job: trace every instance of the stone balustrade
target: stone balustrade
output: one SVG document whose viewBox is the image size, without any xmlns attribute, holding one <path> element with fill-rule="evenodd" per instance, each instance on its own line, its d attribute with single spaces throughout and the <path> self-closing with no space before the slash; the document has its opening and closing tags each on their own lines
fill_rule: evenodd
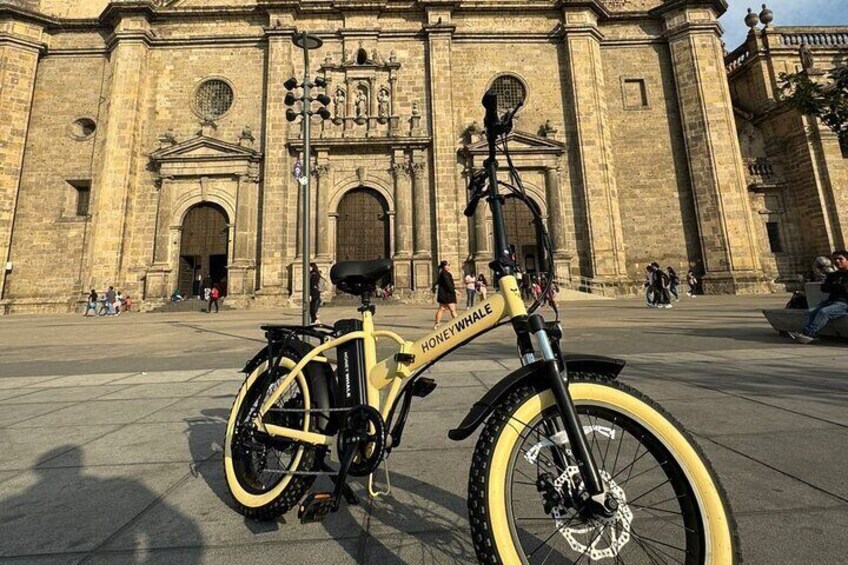
<svg viewBox="0 0 848 565">
<path fill-rule="evenodd" d="M 785 46 L 798 46 L 805 44 L 811 47 L 848 47 L 848 27 L 839 27 L 830 31 L 814 30 L 794 30 L 785 28 L 777 30 L 776 33 L 779 37 L 779 44 Z"/>
<path fill-rule="evenodd" d="M 747 43 L 745 43 L 732 52 L 725 56 L 725 63 L 728 74 L 742 66 L 743 63 L 750 58 L 750 54 Z"/>
<path fill-rule="evenodd" d="M 768 158 L 745 158 L 744 161 L 747 173 L 748 186 L 757 185 L 771 184 L 775 182 L 775 173 L 774 168 L 771 162 Z"/>
</svg>

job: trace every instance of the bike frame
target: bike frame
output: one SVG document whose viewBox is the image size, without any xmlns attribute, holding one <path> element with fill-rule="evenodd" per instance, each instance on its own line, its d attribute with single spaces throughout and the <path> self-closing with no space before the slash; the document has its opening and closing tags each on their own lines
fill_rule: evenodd
<svg viewBox="0 0 848 565">
<path fill-rule="evenodd" d="M 424 336 L 415 342 L 407 341 L 394 332 L 375 329 L 372 312 L 366 308 L 362 313 L 363 328 L 326 342 L 312 349 L 290 368 L 289 372 L 276 389 L 263 403 L 254 421 L 256 428 L 272 436 L 282 437 L 313 445 L 334 446 L 337 436 L 333 436 L 265 423 L 263 418 L 310 362 L 328 362 L 321 354 L 327 350 L 357 339 L 363 340 L 367 404 L 377 410 L 386 421 L 405 382 L 414 376 L 416 372 L 493 327 L 506 317 L 513 318 L 527 314 L 515 276 L 508 275 L 501 278 L 499 292 L 444 326 Z M 376 343 L 381 338 L 393 340 L 399 345 L 397 353 L 413 355 L 410 361 L 399 361 L 396 354 L 378 362 L 376 358 Z M 382 391 L 387 388 L 388 392 L 383 396 Z"/>
</svg>

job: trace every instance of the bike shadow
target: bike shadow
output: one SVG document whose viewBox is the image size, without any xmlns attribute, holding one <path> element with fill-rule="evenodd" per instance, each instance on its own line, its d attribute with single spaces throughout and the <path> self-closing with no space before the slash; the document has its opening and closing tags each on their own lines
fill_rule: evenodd
<svg viewBox="0 0 848 565">
<path fill-rule="evenodd" d="M 472 563 L 477 562 L 468 527 L 466 499 L 429 481 L 418 479 L 403 472 L 391 471 L 393 496 L 372 501 L 368 498 L 364 479 L 353 479 L 348 482 L 361 502 L 353 507 L 343 500 L 338 512 L 329 516 L 320 524 L 329 539 L 358 542 L 340 544 L 353 561 L 387 563 L 428 562 Z M 203 410 L 199 416 L 185 419 L 188 426 L 187 436 L 195 470 L 213 494 L 230 510 L 237 512 L 222 473 L 222 445 L 229 411 L 224 409 Z M 244 518 L 244 527 L 253 534 L 268 534 L 285 528 L 296 530 L 286 534 L 298 539 L 316 539 L 315 525 L 301 525 L 293 510 L 274 521 L 264 522 Z M 312 490 L 329 491 L 334 487 L 328 477 L 319 477 Z M 209 459 L 210 447 L 220 452 L 216 457 Z M 389 464 L 398 459 L 400 454 L 393 454 Z M 211 437 L 218 438 L 218 443 L 210 446 Z M 305 533 L 302 537 L 297 535 L 298 529 Z"/>
</svg>

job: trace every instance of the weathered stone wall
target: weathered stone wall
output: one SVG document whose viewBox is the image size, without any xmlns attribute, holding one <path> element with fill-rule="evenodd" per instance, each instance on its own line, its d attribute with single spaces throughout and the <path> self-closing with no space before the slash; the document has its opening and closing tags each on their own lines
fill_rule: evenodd
<svg viewBox="0 0 848 565">
<path fill-rule="evenodd" d="M 613 133 L 613 153 L 615 161 L 628 273 L 637 278 L 643 275 L 645 265 L 653 261 L 684 271 L 690 267 L 701 268 L 696 215 L 690 187 L 685 144 L 682 136 L 669 51 L 666 45 L 646 45 L 642 46 L 608 48 L 603 50 L 607 87 L 610 125 Z M 638 97 L 643 84 L 645 99 Z"/>
<path fill-rule="evenodd" d="M 90 216 L 76 216 L 76 189 L 67 181 L 90 181 L 93 177 L 92 164 L 102 121 L 100 102 L 103 87 L 105 60 L 99 56 L 77 57 L 48 57 L 40 60 L 33 99 L 26 155 L 22 174 L 20 195 L 16 212 L 16 228 L 13 235 L 11 258 L 15 266 L 8 279 L 7 297 L 72 298 L 83 292 L 83 252 L 90 242 Z M 80 139 L 74 130 L 74 121 L 81 118 L 91 118 L 99 128 L 93 135 Z"/>
</svg>

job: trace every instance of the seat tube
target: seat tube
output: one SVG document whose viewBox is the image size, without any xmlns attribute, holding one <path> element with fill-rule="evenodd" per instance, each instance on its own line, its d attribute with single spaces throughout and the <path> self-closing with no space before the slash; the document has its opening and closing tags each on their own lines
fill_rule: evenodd
<svg viewBox="0 0 848 565">
<path fill-rule="evenodd" d="M 375 408 L 379 408 L 379 390 L 371 383 L 371 371 L 376 365 L 376 340 L 374 336 L 374 326 L 372 313 L 368 309 L 362 313 L 364 355 L 365 377 L 368 404 Z"/>
</svg>

